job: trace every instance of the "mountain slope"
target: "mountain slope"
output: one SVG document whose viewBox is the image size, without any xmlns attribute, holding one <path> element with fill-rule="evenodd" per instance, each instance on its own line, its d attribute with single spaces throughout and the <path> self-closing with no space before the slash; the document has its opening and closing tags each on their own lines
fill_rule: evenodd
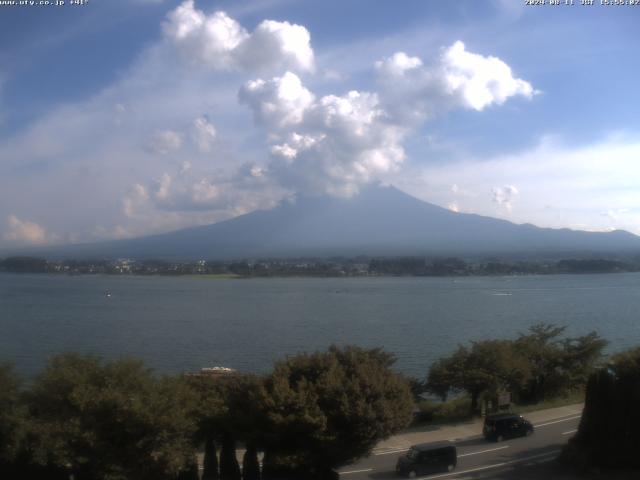
<svg viewBox="0 0 640 480">
<path fill-rule="evenodd" d="M 456 213 L 419 200 L 391 187 L 371 186 L 352 199 L 320 198 L 300 198 L 294 203 L 285 203 L 272 210 L 254 212 L 219 223 L 134 239 L 66 247 L 62 249 L 51 249 L 49 253 L 70 257 L 102 256 L 109 257 L 196 259 L 218 259 L 346 255 L 472 255 L 485 254 L 508 255 L 525 254 L 529 256 L 578 252 L 640 252 L 640 238 L 622 230 L 608 233 L 539 228 L 532 225 L 518 225 L 502 220 L 470 214 Z"/>
</svg>

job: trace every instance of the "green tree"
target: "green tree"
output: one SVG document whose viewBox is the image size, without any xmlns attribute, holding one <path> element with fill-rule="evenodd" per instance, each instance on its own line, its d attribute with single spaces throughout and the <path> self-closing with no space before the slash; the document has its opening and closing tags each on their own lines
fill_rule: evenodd
<svg viewBox="0 0 640 480">
<path fill-rule="evenodd" d="M 501 340 L 486 340 L 488 341 L 472 342 L 471 349 L 461 346 L 449 357 L 439 360 L 431 367 L 426 382 L 427 390 L 445 399 L 449 393 L 463 391 L 468 393 L 471 399 L 470 413 L 475 414 L 479 412 L 479 399 L 484 395 L 495 397 L 502 390 L 513 392 L 518 390 L 529 375 L 529 368 L 523 357 L 518 353 L 511 341 Z"/>
<path fill-rule="evenodd" d="M 243 463 L 242 474 L 243 480 L 260 480 L 260 467 L 258 459 L 258 452 L 256 447 L 252 444 L 248 444 L 245 453 L 243 457 Z"/>
<path fill-rule="evenodd" d="M 640 403 L 640 346 L 613 356 L 609 364 L 591 375 L 587 387 L 585 405 L 578 431 L 563 451 L 562 457 L 566 462 L 582 467 L 620 467 L 640 468 L 640 411 L 637 407 Z"/>
<path fill-rule="evenodd" d="M 272 374 L 267 380 L 262 406 L 266 421 L 264 429 L 266 447 L 263 478 L 286 469 L 309 478 L 322 478 L 332 469 L 369 453 L 376 443 L 409 424 L 413 406 L 411 391 L 406 381 L 392 371 L 393 357 L 379 349 L 367 350 L 352 346 L 341 348 L 333 346 L 326 352 L 298 355 L 277 363 Z"/>
<path fill-rule="evenodd" d="M 104 364 L 98 358 L 73 354 L 65 354 L 53 358 L 31 389 L 29 402 L 37 432 L 36 455 L 40 462 L 68 467 L 75 479 L 153 479 L 172 478 L 183 470 L 190 468 L 195 452 L 192 442 L 195 425 L 192 415 L 194 398 L 190 389 L 179 379 L 165 378 L 157 380 L 141 362 L 134 360 L 122 360 Z"/>
<path fill-rule="evenodd" d="M 257 402 L 259 397 L 258 393 L 262 388 L 262 379 L 258 376 L 246 374 L 229 374 L 227 375 L 201 375 L 188 378 L 188 382 L 197 394 L 199 400 L 196 415 L 198 419 L 198 440 L 205 443 L 205 452 L 203 480 L 222 478 L 238 478 L 240 470 L 235 453 L 235 445 L 238 440 L 256 445 L 260 434 Z M 220 473 L 218 478 L 218 464 L 215 455 L 217 441 L 222 447 L 220 457 Z"/>
<path fill-rule="evenodd" d="M 607 343 L 594 331 L 584 336 L 573 338 L 560 338 L 566 328 L 544 323 L 532 326 L 527 334 L 521 334 L 515 342 L 517 350 L 525 357 L 531 368 L 531 375 L 520 393 L 522 399 L 529 402 L 536 402 L 561 395 L 570 390 L 584 388 L 589 376 L 595 369 L 602 356 L 602 351 Z"/>
<path fill-rule="evenodd" d="M 478 413 L 479 399 L 484 396 L 494 398 L 500 390 L 510 391 L 515 400 L 527 402 L 535 402 L 548 398 L 556 397 L 568 391 L 583 388 L 589 375 L 598 364 L 606 342 L 594 332 L 575 338 L 560 338 L 566 328 L 548 324 L 539 324 L 531 327 L 526 334 L 520 334 L 516 340 L 489 340 L 471 343 L 470 347 L 461 346 L 451 355 L 434 362 L 429 371 L 425 384 L 426 390 L 445 400 L 450 393 L 467 392 L 471 399 L 471 413 Z"/>
<path fill-rule="evenodd" d="M 557 396 L 565 385 L 562 367 L 565 357 L 560 336 L 567 327 L 541 323 L 530 327 L 528 333 L 520 335 L 516 342 L 516 348 L 527 360 L 531 368 L 531 374 L 527 383 L 520 392 L 522 399 L 529 402 L 537 402 L 549 397 Z"/>
<path fill-rule="evenodd" d="M 202 480 L 219 480 L 218 463 L 216 447 L 213 435 L 206 435 L 205 434 L 203 467 L 203 473 Z"/>
</svg>

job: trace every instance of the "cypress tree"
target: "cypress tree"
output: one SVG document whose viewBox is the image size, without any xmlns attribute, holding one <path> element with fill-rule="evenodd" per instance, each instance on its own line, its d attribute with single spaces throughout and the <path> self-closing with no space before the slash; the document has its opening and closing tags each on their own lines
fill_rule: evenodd
<svg viewBox="0 0 640 480">
<path fill-rule="evenodd" d="M 232 435 L 227 432 L 223 436 L 222 447 L 220 461 L 220 476 L 221 480 L 242 480 L 242 477 L 240 469 L 236 456 L 235 440 Z"/>
<path fill-rule="evenodd" d="M 260 480 L 260 468 L 257 454 L 257 450 L 254 445 L 248 444 L 245 453 L 243 457 L 243 467 L 242 471 L 243 475 L 243 480 Z"/>
<path fill-rule="evenodd" d="M 203 466 L 204 468 L 203 473 L 202 480 L 219 480 L 218 465 L 218 461 L 216 447 L 215 442 L 212 435 L 208 434 L 205 441 L 205 446 Z"/>
</svg>

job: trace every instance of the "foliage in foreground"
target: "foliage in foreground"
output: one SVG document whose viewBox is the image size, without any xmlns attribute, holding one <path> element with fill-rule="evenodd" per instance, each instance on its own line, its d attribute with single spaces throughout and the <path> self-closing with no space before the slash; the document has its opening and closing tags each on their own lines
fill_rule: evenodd
<svg viewBox="0 0 640 480">
<path fill-rule="evenodd" d="M 562 457 L 565 462 L 583 468 L 589 467 L 640 468 L 640 382 L 640 346 L 612 357 L 611 362 L 604 368 L 591 375 L 588 383 L 584 410 L 578 431 L 564 450 Z"/>
<path fill-rule="evenodd" d="M 266 381 L 263 405 L 265 416 L 265 468 L 282 473 L 282 467 L 285 463 L 291 470 L 321 476 L 328 470 L 349 462 L 370 452 L 377 442 L 408 425 L 412 417 L 413 399 L 408 384 L 404 379 L 390 370 L 394 358 L 379 349 L 367 350 L 355 347 L 338 348 L 332 346 L 328 352 L 309 355 L 299 355 L 277 363 L 273 373 Z"/>
<path fill-rule="evenodd" d="M 445 400 L 450 393 L 465 392 L 470 396 L 470 414 L 478 413 L 481 398 L 496 399 L 501 391 L 511 392 L 512 400 L 522 403 L 535 403 L 551 398 L 561 396 L 584 387 L 590 374 L 597 366 L 606 342 L 594 332 L 575 338 L 559 338 L 566 328 L 545 324 L 532 326 L 527 334 L 521 334 L 516 340 L 488 340 L 471 343 L 470 347 L 461 345 L 451 356 L 439 360 L 433 364 L 429 371 L 425 386 L 426 390 Z"/>
<path fill-rule="evenodd" d="M 246 447 L 244 480 L 259 479 L 257 451 L 265 451 L 262 480 L 278 478 L 326 478 L 333 468 L 368 453 L 378 441 L 406 426 L 410 421 L 413 402 L 409 387 L 405 379 L 391 371 L 392 357 L 378 349 L 368 350 L 355 347 L 332 347 L 326 352 L 291 357 L 277 364 L 272 374 L 264 378 L 250 375 L 232 375 L 220 377 L 156 377 L 138 360 L 122 360 L 106 363 L 94 357 L 70 353 L 54 357 L 43 372 L 27 390 L 21 389 L 18 379 L 8 366 L 0 366 L 0 478 L 33 478 L 89 480 L 184 480 L 197 478 L 196 452 L 205 447 L 204 480 L 240 480 L 242 476 L 235 453 L 238 442 Z"/>
</svg>

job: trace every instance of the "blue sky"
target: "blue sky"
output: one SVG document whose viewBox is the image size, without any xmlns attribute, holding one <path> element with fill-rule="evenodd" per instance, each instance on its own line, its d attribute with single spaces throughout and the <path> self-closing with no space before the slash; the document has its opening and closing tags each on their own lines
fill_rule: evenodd
<svg viewBox="0 0 640 480">
<path fill-rule="evenodd" d="M 294 195 L 354 195 L 367 183 L 382 182 L 447 208 L 544 226 L 596 230 L 626 229 L 640 235 L 640 115 L 639 74 L 640 6 L 524 5 L 524 0 L 298 2 L 291 0 L 233 1 L 91 0 L 84 6 L 0 6 L 0 165 L 0 247 L 35 244 L 81 242 L 136 236 L 218 221 L 259 208 L 268 208 Z"/>
</svg>

